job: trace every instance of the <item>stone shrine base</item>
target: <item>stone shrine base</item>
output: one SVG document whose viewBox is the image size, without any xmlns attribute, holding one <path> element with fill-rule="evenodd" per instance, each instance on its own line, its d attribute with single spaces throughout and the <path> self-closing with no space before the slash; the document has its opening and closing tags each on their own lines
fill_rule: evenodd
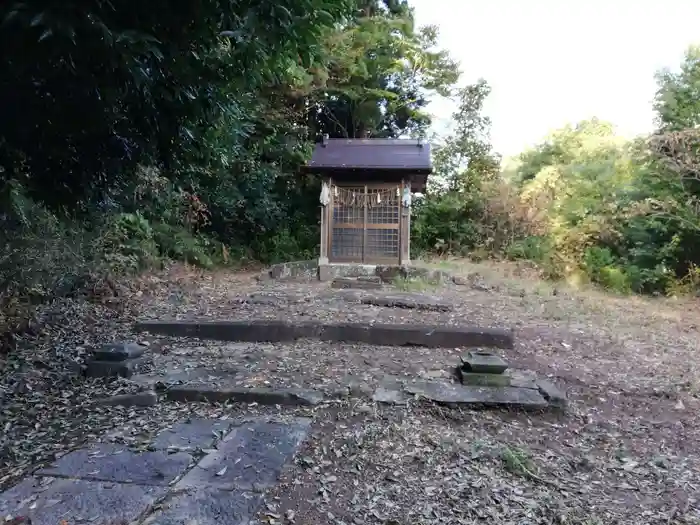
<svg viewBox="0 0 700 525">
<path fill-rule="evenodd" d="M 282 263 L 274 265 L 258 276 L 259 281 L 272 280 L 297 280 L 301 281 L 318 279 L 324 283 L 336 279 L 359 279 L 376 277 L 383 283 L 389 284 L 398 278 L 409 278 L 424 279 L 437 282 L 449 282 L 453 279 L 450 274 L 441 270 L 411 264 L 405 265 L 371 265 L 356 263 L 341 264 L 337 263 L 319 265 L 317 260 L 310 260 Z"/>
</svg>

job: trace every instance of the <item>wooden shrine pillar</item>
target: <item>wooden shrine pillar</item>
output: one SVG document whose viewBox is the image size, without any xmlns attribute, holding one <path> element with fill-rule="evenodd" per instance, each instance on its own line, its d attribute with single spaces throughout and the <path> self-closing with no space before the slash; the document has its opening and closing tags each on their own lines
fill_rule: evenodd
<svg viewBox="0 0 700 525">
<path fill-rule="evenodd" d="M 328 185 L 329 193 L 329 201 L 325 206 L 321 204 L 320 231 L 320 251 L 318 265 L 320 266 L 329 264 L 329 245 L 332 211 L 333 207 L 332 184 L 332 179 L 329 177 L 322 182 Z"/>
<path fill-rule="evenodd" d="M 402 180 L 401 185 L 401 195 L 400 200 L 401 204 L 400 211 L 400 244 L 399 265 L 410 264 L 410 222 L 411 210 L 410 206 L 405 206 L 403 196 L 407 189 L 410 195 L 411 185 L 410 181 Z"/>
</svg>

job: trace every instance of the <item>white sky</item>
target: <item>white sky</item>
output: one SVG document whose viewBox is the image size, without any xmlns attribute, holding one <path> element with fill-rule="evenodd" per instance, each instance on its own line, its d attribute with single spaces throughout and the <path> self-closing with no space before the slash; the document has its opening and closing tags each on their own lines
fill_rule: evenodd
<svg viewBox="0 0 700 525">
<path fill-rule="evenodd" d="M 495 149 L 504 155 L 513 155 L 539 140 L 551 130 L 572 122 L 596 116 L 614 123 L 621 134 L 634 135 L 649 131 L 654 123 L 651 103 L 655 90 L 654 72 L 663 67 L 678 67 L 686 47 L 700 41 L 700 0 L 490 0 L 409 0 L 415 8 L 418 25 L 434 24 L 440 27 L 440 43 L 461 63 L 464 83 L 470 83 L 483 76 L 493 89 L 485 109 L 493 121 L 492 138 Z M 452 108 L 446 101 L 436 101 L 429 106 L 438 120 L 436 130 L 449 118 Z"/>
</svg>

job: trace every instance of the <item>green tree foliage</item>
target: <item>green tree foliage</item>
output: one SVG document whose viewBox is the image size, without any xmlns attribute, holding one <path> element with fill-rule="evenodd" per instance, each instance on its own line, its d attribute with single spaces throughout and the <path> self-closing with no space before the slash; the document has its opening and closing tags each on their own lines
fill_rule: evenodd
<svg viewBox="0 0 700 525">
<path fill-rule="evenodd" d="M 531 209 L 542 210 L 546 216 L 551 249 L 555 252 L 560 272 L 565 273 L 577 272 L 582 261 L 591 260 L 591 254 L 614 249 L 619 240 L 619 232 L 614 219 L 620 214 L 620 200 L 634 177 L 634 167 L 632 153 L 624 142 L 616 136 L 610 124 L 593 119 L 555 131 L 541 144 L 521 155 L 516 178 L 521 183 L 521 203 Z"/>
<path fill-rule="evenodd" d="M 427 252 L 483 253 L 535 258 L 559 274 L 577 274 L 620 290 L 667 292 L 683 278 L 695 283 L 699 256 L 700 101 L 700 51 L 690 48 L 679 71 L 660 72 L 657 98 L 658 130 L 651 138 L 625 143 L 609 125 L 594 119 L 558 130 L 499 173 L 500 158 L 492 151 L 483 104 L 491 89 L 484 80 L 457 90 L 458 66 L 437 44 L 436 27 L 417 28 L 407 0 L 204 0 L 179 4 L 166 0 L 143 2 L 15 0 L 0 4 L 0 44 L 6 51 L 0 61 L 0 237 L 4 250 L 0 262 L 1 300 L 18 291 L 39 299 L 94 270 L 135 271 L 169 257 L 204 266 L 246 258 L 270 261 L 315 255 L 318 241 L 318 181 L 298 174 L 317 137 L 423 137 L 431 124 L 427 105 L 432 95 L 453 97 L 457 107 L 450 132 L 435 142 L 435 182 L 414 208 L 414 247 Z"/>
<path fill-rule="evenodd" d="M 700 261 L 700 218 L 698 214 L 700 141 L 696 127 L 700 121 L 700 99 L 697 87 L 700 83 L 700 54 L 697 48 L 690 48 L 678 72 L 666 71 L 659 73 L 656 103 L 658 129 L 651 137 L 628 142 L 616 136 L 612 125 L 593 119 L 555 131 L 542 143 L 520 155 L 512 179 L 519 185 L 523 204 L 546 215 L 551 261 L 557 265 L 557 273 L 582 277 L 623 292 L 665 293 L 677 291 L 679 284 L 698 286 L 697 265 Z M 526 250 L 514 249 L 513 254 L 527 256 Z"/>
<path fill-rule="evenodd" d="M 678 71 L 665 70 L 657 75 L 658 90 L 655 102 L 658 128 L 651 136 L 628 141 L 618 136 L 613 125 L 594 118 L 555 130 L 540 143 L 507 162 L 498 174 L 498 159 L 492 154 L 488 137 L 489 121 L 482 113 L 483 101 L 490 91 L 483 81 L 461 91 L 457 112 L 453 116 L 454 132 L 440 143 L 434 158 L 438 183 L 417 207 L 414 222 L 415 246 L 431 252 L 528 258 L 537 261 L 549 276 L 596 283 L 620 292 L 671 293 L 700 288 L 700 145 L 700 49 L 690 47 Z"/>
<path fill-rule="evenodd" d="M 700 124 L 700 46 L 692 46 L 686 50 L 682 64 L 676 72 L 665 68 L 656 75 L 658 87 L 654 105 L 657 115 L 657 122 L 661 131 L 693 129 Z"/>
<path fill-rule="evenodd" d="M 452 131 L 437 144 L 434 161 L 434 177 L 442 187 L 451 191 L 468 192 L 476 188 L 480 181 L 491 179 L 498 170 L 499 158 L 493 153 L 490 141 L 490 119 L 483 115 L 483 105 L 491 90 L 487 82 L 481 78 L 477 83 L 458 89 L 455 97 L 457 108 L 452 117 Z"/>
<path fill-rule="evenodd" d="M 412 10 L 406 0 L 361 0 L 351 22 L 328 32 L 326 36 L 326 67 L 316 79 L 309 115 L 316 132 L 338 138 L 379 137 L 397 137 L 424 132 L 431 120 L 425 110 L 431 91 L 446 96 L 459 76 L 458 67 L 445 51 L 437 49 L 437 28 L 429 26 L 419 29 L 415 27 Z"/>
<path fill-rule="evenodd" d="M 168 1 L 114 3 L 104 0 L 81 2 L 45 2 L 6 2 L 0 8 L 2 49 L 18 51 L 5 54 L 0 66 L 0 95 L 3 99 L 0 134 L 3 139 L 0 156 L 5 178 L 25 177 L 23 183 L 31 193 L 54 208 L 84 205 L 99 199 L 121 199 L 137 166 L 158 164 L 170 178 L 179 158 L 206 147 L 206 136 L 212 127 L 228 117 L 228 123 L 239 122 L 230 137 L 233 141 L 252 133 L 252 123 L 248 115 L 250 97 L 236 95 L 256 93 L 258 86 L 283 79 L 281 74 L 295 64 L 309 65 L 319 51 L 318 40 L 322 31 L 347 14 L 349 3 L 318 0 L 259 2 L 212 0 L 175 5 Z"/>
<path fill-rule="evenodd" d="M 438 47 L 435 27 L 417 28 L 406 0 L 204 0 L 182 4 L 164 0 L 152 2 L 69 1 L 39 0 L 35 2 L 8 1 L 0 5 L 0 43 L 5 51 L 0 63 L 0 199 L 4 256 L 0 264 L 0 281 L 46 294 L 66 280 L 103 266 L 120 271 L 134 271 L 167 258 L 183 259 L 202 266 L 245 258 L 267 261 L 314 256 L 318 241 L 318 181 L 298 174 L 318 135 L 394 137 L 424 133 L 429 121 L 426 107 L 430 93 L 449 94 L 458 76 L 457 64 Z M 36 265 L 17 266 L 19 260 L 36 259 Z"/>
<path fill-rule="evenodd" d="M 492 150 L 489 137 L 491 120 L 482 113 L 484 102 L 491 89 L 483 79 L 476 83 L 457 90 L 455 98 L 457 108 L 452 117 L 452 131 L 436 145 L 434 157 L 434 175 L 427 197 L 416 203 L 412 227 L 413 233 L 413 248 L 421 252 L 456 253 L 463 255 L 474 252 L 475 248 L 486 247 L 492 249 L 503 241 L 497 233 L 497 215 L 506 218 L 491 207 L 487 193 L 498 172 L 499 160 Z"/>
</svg>

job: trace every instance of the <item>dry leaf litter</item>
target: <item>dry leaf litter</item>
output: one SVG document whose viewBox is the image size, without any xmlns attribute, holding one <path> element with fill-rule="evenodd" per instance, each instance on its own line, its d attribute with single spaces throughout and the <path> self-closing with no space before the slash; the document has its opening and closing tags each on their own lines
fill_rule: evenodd
<svg viewBox="0 0 700 525">
<path fill-rule="evenodd" d="M 2 364 L 2 486 L 7 486 L 36 466 L 88 441 L 111 440 L 144 447 L 157 432 L 192 415 L 234 420 L 264 414 L 287 418 L 299 413 L 317 418 L 309 440 L 258 518 L 267 523 L 399 524 L 470 523 L 521 524 L 700 524 L 698 437 L 698 325 L 700 313 L 697 303 L 610 297 L 592 292 L 579 293 L 526 282 L 489 277 L 476 284 L 426 290 L 455 306 L 450 312 L 403 310 L 358 304 L 352 293 L 331 292 L 325 283 L 257 282 L 252 274 L 204 273 L 175 268 L 130 284 L 122 290 L 116 305 L 78 299 L 52 304 L 39 312 L 40 334 L 20 342 L 20 349 Z M 449 379 L 449 368 L 457 364 L 461 349 L 388 348 L 322 344 L 305 340 L 294 344 L 233 344 L 165 338 L 151 339 L 154 371 L 201 369 L 215 376 L 226 370 L 235 374 L 235 382 L 250 386 L 304 386 L 334 394 L 335 402 L 312 410 L 164 403 L 148 408 L 95 407 L 95 399 L 142 388 L 131 380 L 80 380 L 70 373 L 96 344 L 133 339 L 132 322 L 140 318 L 276 318 L 502 326 L 516 328 L 516 349 L 502 353 L 511 364 L 554 380 L 569 395 L 570 407 L 566 415 L 467 410 L 434 406 L 419 400 L 400 407 L 376 405 L 369 398 L 374 387 L 387 376 Z"/>
</svg>

